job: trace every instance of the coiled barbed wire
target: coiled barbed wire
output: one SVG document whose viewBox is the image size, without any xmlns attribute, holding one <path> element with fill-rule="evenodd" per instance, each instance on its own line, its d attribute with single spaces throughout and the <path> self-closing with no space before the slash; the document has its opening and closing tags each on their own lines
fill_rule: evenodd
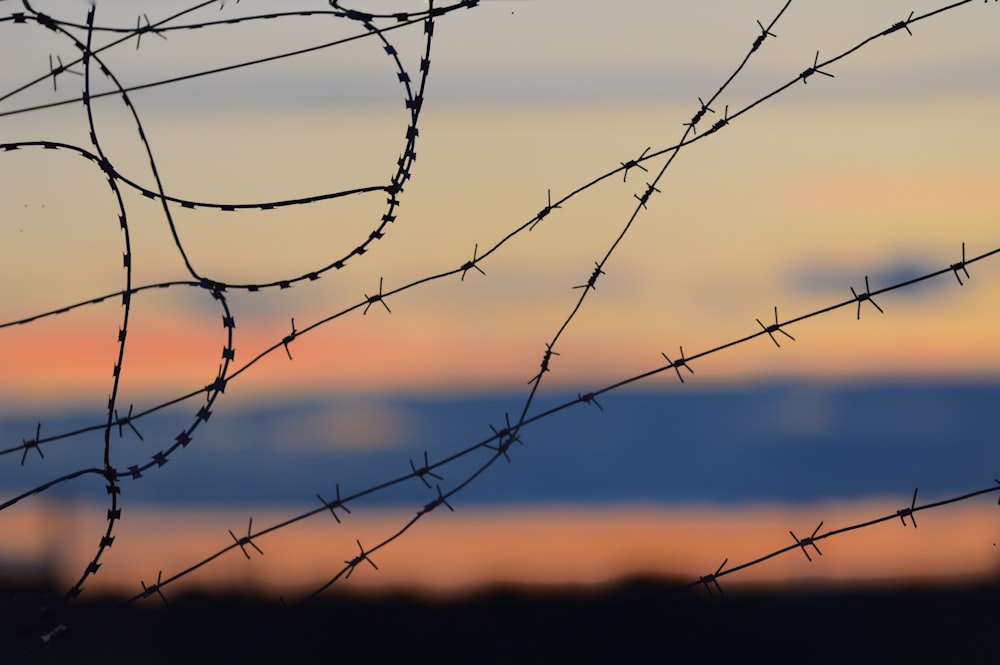
<svg viewBox="0 0 1000 665">
<path fill-rule="evenodd" d="M 59 142 L 29 141 L 0 143 L 0 151 L 55 150 L 77 155 L 101 170 L 118 202 L 124 247 L 125 286 L 122 290 L 13 321 L 0 322 L 0 329 L 29 324 L 40 319 L 121 297 L 125 312 L 118 334 L 118 358 L 114 366 L 114 381 L 104 422 L 70 432 L 42 433 L 41 422 L 33 438 L 2 448 L 0 455 L 20 456 L 22 466 L 31 450 L 44 459 L 44 447 L 92 431 L 104 432 L 103 463 L 61 476 L 5 501 L 0 510 L 85 474 L 104 477 L 109 498 L 108 525 L 96 553 L 66 597 L 78 596 L 86 579 L 99 571 L 101 554 L 114 543 L 113 528 L 120 515 L 121 479 L 137 480 L 166 464 L 171 455 L 187 448 L 229 384 L 275 350 L 291 354 L 290 346 L 302 336 L 359 309 L 365 314 L 374 305 L 389 310 L 388 299 L 434 281 L 483 270 L 484 261 L 497 255 L 512 238 L 535 228 L 563 205 L 606 179 L 646 168 L 658 157 L 664 162 L 637 195 L 634 211 L 581 285 L 571 311 L 548 342 L 521 409 L 492 430 L 494 434 L 439 460 L 424 459 L 421 467 L 410 461 L 411 472 L 343 497 L 330 502 L 321 498 L 319 507 L 254 532 L 251 521 L 245 537 L 232 536 L 233 544 L 176 574 L 162 577 L 125 602 L 146 598 L 233 549 L 257 548 L 253 541 L 312 515 L 347 508 L 348 503 L 415 478 L 436 493 L 397 531 L 367 549 L 358 541 L 358 550 L 333 577 L 300 603 L 350 575 L 360 563 L 375 564 L 369 556 L 399 538 L 424 516 L 450 500 L 501 458 L 510 461 L 510 450 L 531 423 L 578 404 L 596 404 L 600 395 L 666 371 L 693 372 L 691 362 L 765 335 L 778 345 L 775 332 L 791 338 L 786 329 L 795 323 L 856 304 L 858 318 L 865 301 L 880 310 L 873 297 L 947 274 L 970 276 L 966 267 L 996 255 L 1000 248 L 966 259 L 963 248 L 962 260 L 916 278 L 877 289 L 868 287 L 860 294 L 851 287 L 853 298 L 780 322 L 775 308 L 773 325 L 757 320 L 759 330 L 716 347 L 672 360 L 663 353 L 666 364 L 588 392 L 554 408 L 531 414 L 535 397 L 555 357 L 560 340 L 608 268 L 615 251 L 660 190 L 661 180 L 683 148 L 718 134 L 731 123 L 801 81 L 806 84 L 814 75 L 833 76 L 827 69 L 878 39 L 909 30 L 910 26 L 972 2 L 965 0 L 899 21 L 821 63 L 818 52 L 810 65 L 784 84 L 737 110 L 724 112 L 708 129 L 696 130 L 722 94 L 761 47 L 791 3 L 786 1 L 769 24 L 761 27 L 742 62 L 707 101 L 701 101 L 676 144 L 647 150 L 561 196 L 548 195 L 546 206 L 480 254 L 477 245 L 469 261 L 400 286 L 383 288 L 346 308 L 297 329 L 283 337 L 234 370 L 236 315 L 230 309 L 226 294 L 233 290 L 287 289 L 343 269 L 369 251 L 395 221 L 403 190 L 414 166 L 418 125 L 430 69 L 431 44 L 437 20 L 454 11 L 478 7 L 479 2 L 469 0 L 409 13 L 369 14 L 331 2 L 329 11 L 287 12 L 178 24 L 178 19 L 219 2 L 203 2 L 164 20 L 139 22 L 135 28 L 97 25 L 94 7 L 83 22 L 59 19 L 34 10 L 29 2 L 0 21 L 43 28 L 64 39 L 82 54 L 75 60 L 56 60 L 49 72 L 0 97 L 1 103 L 34 86 L 56 78 L 78 67 L 84 83 L 82 95 L 57 102 L 0 111 L 0 117 L 81 102 L 87 114 L 91 144 L 88 148 Z M 240 22 L 274 20 L 289 16 L 320 16 L 357 23 L 360 29 L 355 39 L 377 39 L 395 66 L 409 117 L 397 166 L 388 182 L 298 198 L 252 203 L 196 201 L 169 194 L 158 176 L 156 160 L 129 92 L 219 73 L 223 68 L 131 87 L 122 84 L 100 58 L 104 50 L 135 43 L 137 50 L 144 35 L 167 37 L 171 31 L 221 27 Z M 256 283 L 232 283 L 203 276 L 190 259 L 172 217 L 170 203 L 185 208 L 210 208 L 233 213 L 243 210 L 269 210 L 376 192 L 386 195 L 386 207 L 367 234 L 350 251 L 324 264 L 284 278 Z M 154 289 L 183 287 L 205 290 L 219 305 L 225 336 L 219 371 L 208 383 L 156 406 L 120 417 L 116 392 L 122 371 L 132 297 Z M 132 285 L 132 258 L 127 211 L 120 191 L 126 187 L 160 204 L 176 247 L 191 279 L 136 286 Z M 148 460 L 125 467 L 111 465 L 113 428 L 132 427 L 150 413 L 205 395 L 189 426 Z M 119 170 L 103 151 L 95 126 L 91 101 L 100 97 L 118 97 L 129 112 L 147 156 L 155 184 L 149 187 Z M 419 62 L 419 75 L 412 75 L 390 39 L 392 30 L 422 25 L 425 48 Z M 446 490 L 426 478 L 440 479 L 450 462 L 486 450 L 485 460 L 471 475 Z M 226 68 L 255 66 L 273 58 L 295 57 L 303 50 L 237 64 Z M 91 93 L 92 81 L 99 75 L 111 84 L 112 91 Z M 94 37 L 105 33 L 115 39 L 96 47 Z M 330 48 L 347 42 L 340 39 L 314 48 Z M 720 569 L 710 581 L 729 571 Z"/>
</svg>

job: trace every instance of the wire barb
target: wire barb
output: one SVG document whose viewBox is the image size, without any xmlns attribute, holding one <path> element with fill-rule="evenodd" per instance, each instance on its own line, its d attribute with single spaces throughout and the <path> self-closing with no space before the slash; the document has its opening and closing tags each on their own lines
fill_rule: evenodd
<svg viewBox="0 0 1000 665">
<path fill-rule="evenodd" d="M 704 116 L 706 112 L 715 114 L 715 111 L 708 106 L 702 99 L 701 97 L 698 97 L 700 107 L 690 121 L 684 124 L 697 134 L 696 126 Z"/>
<path fill-rule="evenodd" d="M 533 230 L 552 210 L 561 208 L 559 204 L 554 205 L 552 204 L 551 189 L 547 189 L 547 205 L 541 210 L 537 214 L 534 220 L 530 225 L 529 230 Z"/>
<path fill-rule="evenodd" d="M 362 313 L 366 315 L 372 304 L 377 303 L 381 303 L 387 312 L 391 313 L 391 310 L 385 302 L 383 298 L 382 287 L 383 289 L 383 279 L 381 276 L 378 294 L 374 296 L 369 296 L 366 292 L 365 296 L 367 300 L 367 303 Z"/>
<path fill-rule="evenodd" d="M 338 482 L 335 486 L 336 490 L 336 500 L 332 502 L 327 502 L 321 495 L 317 493 L 316 496 L 320 501 L 324 507 L 328 509 L 338 523 L 342 521 L 335 511 L 336 508 L 340 508 L 350 515 L 351 511 L 346 506 L 342 500 Z"/>
<path fill-rule="evenodd" d="M 239 546 L 245 557 L 249 560 L 250 556 L 245 547 L 247 545 L 249 545 L 255 549 L 258 553 L 262 555 L 264 554 L 260 548 L 256 544 L 252 542 L 251 534 L 252 530 L 252 516 L 249 520 L 247 535 L 238 539 L 230 529 L 229 532 L 235 543 Z"/>
<path fill-rule="evenodd" d="M 561 354 L 552 350 L 552 344 L 546 343 L 546 350 L 540 363 L 540 372 L 526 382 L 529 384 L 539 381 L 544 373 L 549 372 L 549 365 L 552 356 L 557 356 Z"/>
<path fill-rule="evenodd" d="M 578 399 L 582 402 L 586 404 L 593 404 L 602 412 L 604 411 L 603 407 L 602 407 L 597 400 L 594 391 L 586 394 L 582 394 L 578 393 Z"/>
<path fill-rule="evenodd" d="M 884 313 L 881 307 L 873 300 L 871 295 L 868 276 L 866 274 L 865 279 L 865 292 L 859 295 L 852 286 L 850 290 L 858 304 L 857 309 L 857 320 L 860 320 L 861 308 L 862 302 L 867 301 L 871 303 L 880 313 Z"/>
<path fill-rule="evenodd" d="M 444 480 L 443 477 L 431 471 L 428 459 L 428 454 L 425 450 L 423 454 L 424 460 L 424 466 L 419 468 L 416 467 L 412 459 L 409 460 L 410 465 L 414 475 L 421 480 L 428 489 L 432 488 L 424 476 L 429 475 L 439 480 Z"/>
<path fill-rule="evenodd" d="M 795 541 L 797 545 L 801 548 L 807 559 L 811 562 L 812 560 L 805 546 L 812 546 L 820 556 L 822 553 L 814 541 L 819 530 L 824 525 L 822 520 L 809 537 L 800 540 L 791 530 L 789 532 Z"/>
<path fill-rule="evenodd" d="M 436 485 L 437 493 L 437 498 L 425 504 L 423 508 L 417 512 L 418 517 L 423 515 L 432 511 L 441 505 L 445 505 L 451 512 L 454 512 L 454 508 L 448 503 L 444 495 L 443 495 L 439 484 Z"/>
<path fill-rule="evenodd" d="M 624 169 L 623 182 L 627 182 L 628 171 L 633 168 L 638 168 L 643 171 L 648 172 L 648 169 L 643 166 L 640 162 L 644 159 L 646 155 L 651 148 L 649 145 L 639 156 L 638 158 L 630 160 L 626 162 L 619 162 Z"/>
<path fill-rule="evenodd" d="M 714 573 L 700 577 L 699 582 L 703 584 L 710 596 L 714 596 L 710 585 L 714 585 L 723 598 L 725 594 L 719 584 L 718 579 L 722 571 L 728 562 L 728 558 L 726 558 L 720 565 Z"/>
<path fill-rule="evenodd" d="M 649 199 L 653 193 L 660 193 L 660 190 L 650 183 L 646 183 L 647 188 L 642 195 L 637 194 L 633 194 L 633 197 L 639 201 L 641 207 L 645 209 Z"/>
<path fill-rule="evenodd" d="M 166 40 L 167 36 L 161 31 L 152 26 L 147 15 L 143 13 L 141 16 L 137 16 L 135 33 L 136 37 L 136 50 L 139 50 L 141 42 L 142 35 L 149 32 L 157 35 L 162 39 Z M 145 26 L 143 26 L 141 22 L 144 18 L 145 22 Z"/>
<path fill-rule="evenodd" d="M 577 285 L 572 288 L 575 289 L 592 289 L 596 290 L 596 281 L 600 275 L 606 274 L 602 268 L 600 263 L 595 262 L 595 268 L 585 284 Z"/>
<path fill-rule="evenodd" d="M 25 462 L 28 452 L 32 447 L 39 453 L 40 458 L 44 459 L 44 455 L 40 447 L 40 421 L 36 427 L 36 434 L 34 438 L 26 440 L 22 438 L 22 444 L 24 448 L 20 464 L 23 466 Z"/>
<path fill-rule="evenodd" d="M 495 447 L 487 444 L 485 447 L 495 451 L 503 455 L 509 464 L 511 461 L 507 453 L 507 451 L 512 444 L 516 442 L 521 445 L 523 445 L 518 435 L 514 430 L 511 425 L 509 417 L 509 413 L 505 413 L 506 427 L 498 431 L 491 423 L 490 428 L 494 433 L 498 441 L 498 445 Z"/>
<path fill-rule="evenodd" d="M 378 570 L 378 566 L 369 558 L 368 554 L 364 549 L 359 540 L 356 541 L 360 550 L 359 555 L 350 560 L 345 560 L 344 563 L 348 565 L 349 569 L 344 579 L 349 579 L 351 575 L 359 564 L 364 561 L 367 561 L 374 569 Z"/>
<path fill-rule="evenodd" d="M 909 24 L 912 20 L 915 13 L 911 11 L 907 19 L 895 23 L 881 33 L 881 36 L 886 36 L 902 29 L 905 29 L 910 36 L 914 36 L 909 27 Z"/>
<path fill-rule="evenodd" d="M 114 411 L 119 431 L 119 438 L 123 438 L 123 426 L 128 425 L 131 430 L 137 435 L 140 441 L 145 440 L 141 434 L 137 429 L 132 421 L 133 410 L 134 404 L 131 404 L 127 416 L 124 418 L 120 418 L 117 409 Z"/>
<path fill-rule="evenodd" d="M 716 121 L 712 126 L 709 131 L 709 133 L 715 132 L 721 129 L 729 124 L 728 111 L 728 106 L 726 104 L 723 118 Z"/>
<path fill-rule="evenodd" d="M 684 383 L 684 379 L 680 372 L 680 367 L 685 367 L 691 374 L 695 374 L 693 370 L 688 364 L 687 360 L 684 355 L 683 348 L 681 345 L 680 350 L 680 359 L 676 361 L 671 360 L 665 353 L 661 352 L 661 355 L 671 364 L 667 365 L 674 368 L 678 378 L 682 384 Z"/>
<path fill-rule="evenodd" d="M 761 32 L 756 38 L 751 48 L 751 53 L 756 52 L 767 37 L 778 37 L 775 33 L 770 32 L 758 19 L 756 22 L 760 28 Z"/>
<path fill-rule="evenodd" d="M 795 341 L 795 338 L 781 328 L 779 322 L 778 317 L 777 306 L 774 306 L 774 312 L 775 322 L 773 325 L 765 326 L 758 317 L 756 320 L 763 330 L 763 331 L 767 333 L 776 346 L 780 349 L 780 345 L 774 335 L 775 331 L 781 333 L 793 341 Z"/>
<path fill-rule="evenodd" d="M 820 74 L 834 79 L 834 75 L 819 69 L 820 66 L 818 62 L 819 51 L 817 51 L 814 60 L 814 65 L 801 73 L 799 77 L 804 83 L 807 83 L 809 77 L 815 74 Z"/>
<path fill-rule="evenodd" d="M 900 518 L 904 527 L 908 525 L 905 519 L 908 515 L 910 517 L 914 528 L 917 528 L 917 522 L 914 515 L 916 498 L 917 498 L 918 488 L 915 488 L 910 506 L 899 510 L 896 513 Z"/>
<path fill-rule="evenodd" d="M 165 605 L 170 605 L 161 590 L 162 582 L 162 570 L 158 572 L 157 580 L 156 584 L 152 584 L 147 587 L 144 581 L 140 581 L 143 591 L 142 598 L 148 597 L 154 593 L 158 594 Z"/>
<path fill-rule="evenodd" d="M 967 279 L 971 278 L 966 267 L 965 241 L 962 244 L 962 261 L 950 265 L 950 268 L 953 272 L 960 286 L 965 286 L 958 271 L 961 270 L 965 274 Z"/>
<path fill-rule="evenodd" d="M 487 274 L 477 265 L 478 260 L 477 256 L 478 252 L 478 242 L 474 247 L 474 251 L 472 260 L 467 262 L 462 265 L 461 270 L 462 270 L 461 281 L 464 281 L 466 274 L 470 269 L 474 269 L 484 276 Z"/>
<path fill-rule="evenodd" d="M 53 90 L 57 92 L 57 79 L 58 75 L 64 72 L 73 74 L 79 76 L 83 76 L 82 73 L 70 69 L 64 65 L 59 55 L 55 55 L 55 63 L 53 60 L 53 55 L 49 53 L 49 67 L 53 82 Z M 55 64 L 56 61 L 58 65 Z"/>
<path fill-rule="evenodd" d="M 297 335 L 297 332 L 295 324 L 294 317 L 291 320 L 291 333 L 283 338 L 282 343 L 286 351 L 289 360 L 293 360 L 291 353 L 290 354 L 289 344 L 295 340 Z"/>
</svg>

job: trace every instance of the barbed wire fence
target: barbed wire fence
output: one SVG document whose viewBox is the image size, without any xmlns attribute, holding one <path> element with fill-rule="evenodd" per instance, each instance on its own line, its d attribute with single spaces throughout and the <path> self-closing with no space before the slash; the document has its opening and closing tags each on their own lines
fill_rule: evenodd
<svg viewBox="0 0 1000 665">
<path fill-rule="evenodd" d="M 432 43 L 438 27 L 482 6 L 479 0 L 427 4 L 422 10 L 378 14 L 332 2 L 322 9 L 259 13 L 217 0 L 198 3 L 161 20 L 140 13 L 135 26 L 102 24 L 100 6 L 91 6 L 85 16 L 44 14 L 27 1 L 0 0 L 0 29 L 48 31 L 75 54 L 51 56 L 48 69 L 1 95 L 0 104 L 17 104 L 18 96 L 51 84 L 53 94 L 63 94 L 69 83 L 78 83 L 66 97 L 0 109 L 0 119 L 79 104 L 84 108 L 90 144 L 86 146 L 51 139 L 0 142 L 0 154 L 22 151 L 53 151 L 79 158 L 100 171 L 115 202 L 122 239 L 123 288 L 17 319 L 0 321 L 0 333 L 119 298 L 123 308 L 112 372 L 113 381 L 102 421 L 70 431 L 53 431 L 42 422 L 21 442 L 0 442 L 0 453 L 14 468 L 45 463 L 45 450 L 96 432 L 104 438 L 101 459 L 3 500 L 0 512 L 86 475 L 102 478 L 107 492 L 107 527 L 98 537 L 94 553 L 66 593 L 63 604 L 80 595 L 88 579 L 99 573 L 106 550 L 112 546 L 130 481 L 138 481 L 166 466 L 175 454 L 197 455 L 196 434 L 223 403 L 223 394 L 268 356 L 285 353 L 290 361 L 298 340 L 351 314 L 391 313 L 391 300 L 448 278 L 464 281 L 473 273 L 485 278 L 489 261 L 501 261 L 512 240 L 548 223 L 565 205 L 606 181 L 642 173 L 648 178 L 633 196 L 632 211 L 603 254 L 573 288 L 575 296 L 568 313 L 547 341 L 521 406 L 484 425 L 493 432 L 444 457 L 403 460 L 401 473 L 388 471 L 383 482 L 342 495 L 339 482 L 316 490 L 317 506 L 273 524 L 229 532 L 231 542 L 181 570 L 137 581 L 137 591 L 123 606 L 155 595 L 166 603 L 171 585 L 226 556 L 262 556 L 266 538 L 304 519 L 331 514 L 338 524 L 355 503 L 394 487 L 418 481 L 429 494 L 409 520 L 377 542 L 358 544 L 316 589 L 285 605 L 291 610 L 355 573 L 359 566 L 377 569 L 376 555 L 441 506 L 453 511 L 462 491 L 503 458 L 516 472 L 517 444 L 530 454 L 530 425 L 571 408 L 590 406 L 603 410 L 599 397 L 660 375 L 674 375 L 682 384 L 698 361 L 750 343 L 792 341 L 795 324 L 848 308 L 859 320 L 865 312 L 883 312 L 879 296 L 934 280 L 955 280 L 961 287 L 973 276 L 969 268 L 1000 255 L 1000 246 L 969 257 L 956 240 L 954 261 L 916 277 L 875 288 L 849 285 L 851 297 L 781 320 L 777 306 L 720 345 L 692 352 L 651 350 L 665 361 L 546 409 L 532 411 L 543 382 L 554 369 L 561 342 L 603 277 L 615 268 L 614 255 L 635 224 L 666 190 L 663 180 L 680 152 L 693 144 L 722 137 L 728 127 L 798 84 L 836 76 L 835 64 L 860 56 L 871 43 L 913 34 L 913 27 L 954 11 L 972 11 L 972 0 L 952 3 L 900 19 L 822 61 L 818 51 L 806 67 L 746 105 L 718 108 L 723 94 L 771 38 L 792 2 L 786 0 L 766 24 L 762 20 L 740 63 L 715 91 L 697 105 L 673 145 L 649 146 L 564 194 L 548 191 L 544 207 L 497 240 L 479 245 L 449 268 L 397 285 L 380 282 L 352 304 L 306 324 L 291 322 L 291 330 L 239 366 L 236 361 L 238 310 L 229 303 L 232 292 L 281 291 L 335 275 L 378 254 L 378 241 L 391 234 L 400 215 L 404 191 L 416 164 L 418 138 L 431 70 Z M 388 181 L 301 197 L 259 202 L 193 200 L 172 194 L 159 175 L 158 162 L 131 93 L 334 48 L 359 40 L 375 40 L 393 65 L 408 117 L 401 134 L 399 155 Z M 369 227 L 349 243 L 349 251 L 277 279 L 232 282 L 213 278 L 191 256 L 175 218 L 177 210 L 268 211 L 372 194 L 384 196 L 386 202 Z M 217 372 L 190 391 L 144 409 L 124 408 L 119 394 L 134 302 L 149 291 L 195 289 L 210 296 L 222 320 L 222 349 Z M 224 30 L 234 25 L 305 19 L 345 23 L 356 28 L 352 35 L 314 46 L 140 84 L 126 84 L 103 59 L 115 49 L 141 49 L 151 38 L 168 39 L 177 31 Z M 184 279 L 145 284 L 133 284 L 132 220 L 125 192 L 136 193 L 158 205 L 188 276 Z M 918 506 L 916 490 L 911 505 L 870 520 L 822 532 L 823 522 L 806 538 L 790 532 L 792 542 L 786 547 L 727 568 L 728 560 L 689 585 L 722 592 L 719 579 L 795 550 L 820 554 L 817 541 L 896 519 L 916 525 L 915 514 L 1000 490 L 999 480 L 995 485 Z M 142 147 L 154 185 L 143 185 L 110 157 L 95 118 L 94 100 L 119 99 Z M 171 407 L 194 403 L 188 425 L 147 459 L 123 463 L 114 461 L 131 453 L 116 445 L 126 428 L 141 438 L 143 419 Z M 53 606 L 22 630 L 46 640 L 61 631 L 60 606 Z M 421 33 L 418 65 L 414 68 L 393 40 L 407 30 Z M 445 481 L 460 459 L 473 466 L 455 483 Z M 216 13 L 211 20 L 200 18 L 208 9 Z"/>
</svg>

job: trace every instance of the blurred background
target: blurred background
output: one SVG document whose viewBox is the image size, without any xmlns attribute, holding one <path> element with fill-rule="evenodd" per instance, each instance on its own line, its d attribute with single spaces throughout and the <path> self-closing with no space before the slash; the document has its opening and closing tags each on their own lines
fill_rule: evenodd
<svg viewBox="0 0 1000 665">
<path fill-rule="evenodd" d="M 795 543 L 792 539 L 878 517 L 918 504 L 989 487 L 998 473 L 998 260 L 992 258 L 908 288 L 853 304 L 784 328 L 777 347 L 766 335 L 693 361 L 682 385 L 672 368 L 526 425 L 509 454 L 413 527 L 344 584 L 457 593 L 495 583 L 598 584 L 642 573 L 697 578 Z M 559 341 L 527 416 L 666 365 L 665 357 L 693 356 L 759 332 L 761 327 L 828 307 L 920 275 L 996 249 L 1000 76 L 996 6 L 970 3 L 896 31 L 772 97 L 678 154 Z M 133 594 L 208 557 L 248 531 L 275 525 L 339 496 L 351 496 L 476 445 L 522 412 L 545 352 L 594 270 L 625 226 L 667 154 L 586 188 L 466 272 L 414 287 L 328 321 L 266 356 L 230 381 L 187 446 L 137 479 L 122 479 L 117 537 L 86 586 Z M 457 268 L 534 219 L 539 210 L 627 162 L 676 144 L 693 115 L 732 73 L 783 2 L 690 3 L 655 1 L 486 0 L 437 19 L 412 171 L 385 237 L 340 269 L 288 289 L 228 290 L 237 369 L 290 334 L 385 292 Z M 226 204 L 278 201 L 387 184 L 407 143 L 405 92 L 383 43 L 370 36 L 289 57 L 130 92 L 165 192 L 179 199 Z M 0 1 L 0 184 L 0 323 L 12 322 L 120 291 L 126 284 L 118 204 L 99 166 L 68 150 L 10 146 L 25 141 L 61 142 L 92 151 L 86 107 L 79 100 L 85 79 L 72 39 L 17 16 L 23 5 Z M 105 424 L 123 313 L 120 296 L 58 315 L 0 328 L 0 485 L 3 502 L 72 471 L 103 466 L 103 429 L 24 449 L 23 441 Z M 173 233 L 159 203 L 124 185 L 134 287 L 190 279 L 173 234 L 200 275 L 219 282 L 264 283 L 295 277 L 331 264 L 365 240 L 385 211 L 384 190 L 264 211 L 170 205 Z M 294 595 L 325 583 L 364 547 L 393 535 L 429 502 L 465 481 L 494 451 L 480 450 L 437 470 L 346 504 L 351 512 L 322 513 L 253 540 L 265 554 L 231 552 L 178 581 L 174 588 L 260 589 Z M 958 579 L 995 574 L 1000 559 L 996 500 L 990 495 L 920 514 L 918 530 L 893 521 L 825 541 L 812 562 L 795 552 L 734 574 L 724 584 L 800 581 Z M 164 25 L 188 25 L 273 12 L 317 12 L 133 37 L 99 53 L 102 62 L 125 87 L 140 86 L 348 38 L 366 31 L 322 2 L 211 2 Z M 116 410 L 141 412 L 213 383 L 225 341 L 220 304 L 203 288 L 174 286 L 133 295 Z M 798 77 L 802 71 L 938 3 L 852 1 L 791 4 L 754 57 L 697 126 L 703 131 Z M 107 525 L 105 479 L 92 473 L 54 486 L 0 511 L 0 572 L 8 576 L 47 575 L 73 584 L 91 561 Z M 94 133 L 117 174 L 152 190 L 156 182 L 132 111 L 114 94 L 92 100 Z M 204 404 L 204 393 L 111 431 L 111 464 L 123 471 L 170 447 Z M 132 29 L 193 7 L 185 2 L 97 2 L 96 25 Z M 416 86 L 425 43 L 420 23 L 384 33 Z M 84 27 L 90 3 L 32 2 L 33 9 Z M 420 11 L 422 2 L 365 2 L 364 11 Z M 94 67 L 91 96 L 116 87 Z M 98 30 L 93 49 L 128 35 Z"/>
</svg>

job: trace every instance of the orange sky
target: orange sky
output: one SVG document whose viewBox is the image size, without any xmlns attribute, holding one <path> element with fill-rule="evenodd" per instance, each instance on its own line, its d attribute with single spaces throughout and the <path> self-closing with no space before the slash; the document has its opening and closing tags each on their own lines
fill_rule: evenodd
<svg viewBox="0 0 1000 665">
<path fill-rule="evenodd" d="M 495 583 L 597 584 L 636 574 L 670 575 L 692 580 L 715 571 L 725 558 L 730 566 L 745 563 L 793 542 L 788 531 L 805 538 L 823 520 L 820 533 L 888 514 L 909 504 L 907 499 L 886 499 L 792 506 L 749 505 L 732 508 L 705 506 L 658 507 L 638 505 L 533 508 L 529 510 L 457 508 L 427 516 L 403 537 L 371 556 L 379 570 L 364 565 L 343 585 L 356 589 L 406 587 L 431 592 L 461 592 Z M 820 556 L 810 547 L 811 563 L 798 550 L 723 578 L 724 587 L 792 580 L 826 580 L 837 583 L 868 580 L 957 579 L 996 573 L 1000 568 L 995 501 L 987 497 L 918 514 L 918 529 L 905 528 L 896 520 L 819 541 Z M 368 548 L 399 529 L 412 514 L 409 510 L 355 508 L 339 525 L 326 513 L 255 540 L 264 557 L 252 550 L 249 561 L 236 549 L 174 585 L 176 589 L 198 586 L 237 588 L 256 587 L 278 594 L 320 586 L 358 553 L 355 538 Z M 125 507 L 114 545 L 106 552 L 100 572 L 86 586 L 135 593 L 155 579 L 158 570 L 168 578 L 231 543 L 228 529 L 242 537 L 251 516 L 256 531 L 294 515 L 302 509 L 270 507 L 253 509 L 161 509 Z M 4 541 L 0 554 L 11 566 L 48 562 L 68 582 L 84 568 L 103 529 L 105 506 L 36 504 L 3 514 Z"/>
<path fill-rule="evenodd" d="M 846 299 L 872 274 L 874 289 L 888 284 L 878 276 L 903 264 L 930 271 L 960 260 L 963 241 L 970 257 L 1000 246 L 995 233 L 995 176 L 980 147 L 992 128 L 987 97 L 970 108 L 966 100 L 940 100 L 907 109 L 907 124 L 922 127 L 928 140 L 915 147 L 909 137 L 890 132 L 900 113 L 895 103 L 859 101 L 835 110 L 840 129 L 829 128 L 829 113 L 776 103 L 747 118 L 745 129 L 698 144 L 681 154 L 657 197 L 613 256 L 577 319 L 563 337 L 548 380 L 575 389 L 645 371 L 681 346 L 691 355 L 758 330 L 756 317 L 771 323 L 775 304 L 784 320 Z M 382 278 L 385 291 L 463 263 L 538 212 L 540 181 L 558 196 L 620 162 L 636 144 L 661 144 L 663 107 L 636 105 L 504 110 L 441 110 L 427 115 L 427 143 L 396 223 L 369 254 L 318 281 L 275 293 L 231 294 L 238 365 L 289 333 L 293 317 L 299 329 L 375 294 Z M 258 393 L 270 386 L 382 389 L 521 384 L 535 373 L 545 346 L 573 306 L 579 290 L 633 207 L 635 185 L 617 180 L 566 204 L 532 232 L 519 235 L 462 280 L 455 276 L 388 298 L 392 315 L 378 307 L 364 317 L 357 311 L 297 340 L 294 364 L 281 352 L 243 380 L 246 391 Z M 768 342 L 699 363 L 705 380 L 744 380 L 753 376 L 949 375 L 996 370 L 996 309 L 989 304 L 1000 269 L 990 260 L 971 267 L 965 288 L 948 275 L 918 296 L 889 294 L 878 299 L 884 316 L 867 307 L 859 324 L 851 307 L 798 327 L 797 341 L 776 354 Z M 16 205 L 23 229 L 10 235 L 12 254 L 2 268 L 5 284 L 23 284 L 8 297 L 7 320 L 112 292 L 123 283 L 120 233 L 105 223 L 92 238 L 89 224 L 64 222 L 84 201 L 48 202 L 38 187 L 66 167 L 66 178 L 88 168 L 50 153 L 15 157 L 28 211 Z M 344 253 L 367 233 L 367 221 L 346 224 L 339 203 L 246 217 L 178 217 L 182 235 L 205 274 L 238 280 L 299 274 Z M 18 401 L 106 392 L 123 308 L 113 299 L 103 305 L 20 328 L 2 329 L 3 394 Z M 196 289 L 180 288 L 135 296 L 124 375 L 129 386 L 146 397 L 194 389 L 210 381 L 218 367 L 223 333 L 220 308 Z M 141 197 L 129 195 L 136 285 L 185 276 L 160 214 Z M 234 139 L 265 120 L 252 115 L 227 118 L 212 140 Z M 467 138 L 480 135 L 476 150 L 490 157 L 485 172 L 465 176 Z M 177 192 L 208 196 L 184 183 L 215 167 L 201 159 L 178 177 Z M 948 130 L 948 146 L 940 145 L 938 126 L 958 108 L 974 119 Z M 270 183 L 274 195 L 304 192 L 293 184 Z M 301 169 L 320 169 L 319 155 L 303 155 Z M 97 189 L 96 213 L 108 212 L 108 194 Z M 546 149 L 519 156 L 514 146 L 547 144 Z M 324 119 L 306 110 L 299 119 L 305 128 Z M 806 286 L 804 280 L 814 272 L 826 280 Z M 216 218 L 223 236 L 208 235 Z M 356 120 L 377 127 L 383 117 Z M 682 118 L 683 105 L 667 111 Z"/>
</svg>

